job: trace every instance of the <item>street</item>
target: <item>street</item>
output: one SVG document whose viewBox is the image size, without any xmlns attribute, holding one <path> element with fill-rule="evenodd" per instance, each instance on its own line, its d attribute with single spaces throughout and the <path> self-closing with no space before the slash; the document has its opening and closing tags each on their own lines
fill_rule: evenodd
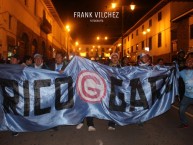
<svg viewBox="0 0 193 145">
<path fill-rule="evenodd" d="M 185 128 L 181 129 L 177 127 L 179 124 L 178 110 L 173 106 L 169 111 L 163 114 L 144 123 L 142 126 L 134 124 L 135 125 L 120 126 L 116 126 L 116 131 L 111 131 L 107 130 L 107 121 L 104 120 L 94 119 L 96 130 L 95 132 L 88 132 L 85 124 L 81 130 L 77 130 L 75 126 L 60 126 L 58 131 L 48 131 L 36 132 L 20 133 L 17 137 L 13 137 L 10 132 L 0 132 L 0 145 L 192 145 L 192 136 L 193 118 L 189 117 L 190 124 L 189 128 Z"/>
</svg>

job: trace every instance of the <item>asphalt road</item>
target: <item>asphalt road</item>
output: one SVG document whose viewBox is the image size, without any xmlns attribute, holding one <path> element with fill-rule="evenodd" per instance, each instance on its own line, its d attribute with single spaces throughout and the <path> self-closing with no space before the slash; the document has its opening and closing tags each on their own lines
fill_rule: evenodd
<svg viewBox="0 0 193 145">
<path fill-rule="evenodd" d="M 85 125 L 81 130 L 77 130 L 74 126 L 60 126 L 58 131 L 48 131 L 36 132 L 20 133 L 18 137 L 13 137 L 10 132 L 0 132 L 0 145 L 193 145 L 193 118 L 189 117 L 190 127 L 182 129 L 176 128 L 179 124 L 179 120 L 178 111 L 176 108 L 172 107 L 169 111 L 161 115 L 146 122 L 141 126 L 134 124 L 135 125 L 120 126 L 116 126 L 116 131 L 111 131 L 107 130 L 107 121 L 103 120 L 96 119 L 94 120 L 96 129 L 98 129 L 94 132 L 87 132 L 87 126 Z"/>
</svg>

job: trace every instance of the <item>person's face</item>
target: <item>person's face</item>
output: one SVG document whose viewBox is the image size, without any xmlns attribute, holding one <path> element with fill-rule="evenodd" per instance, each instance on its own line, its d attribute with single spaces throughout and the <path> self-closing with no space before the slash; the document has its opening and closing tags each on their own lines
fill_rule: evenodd
<svg viewBox="0 0 193 145">
<path fill-rule="evenodd" d="M 43 62 L 43 61 L 42 57 L 38 57 L 34 58 L 34 61 L 36 66 L 40 66 Z"/>
<path fill-rule="evenodd" d="M 31 58 L 27 60 L 26 59 L 26 64 L 29 65 L 33 64 L 32 63 L 32 59 Z"/>
<path fill-rule="evenodd" d="M 145 63 L 149 62 L 150 60 L 149 56 L 148 55 L 144 55 L 141 59 L 142 62 Z"/>
<path fill-rule="evenodd" d="M 114 64 L 118 64 L 118 57 L 115 55 L 114 54 L 111 58 L 111 62 Z"/>
<path fill-rule="evenodd" d="M 188 58 L 186 61 L 186 66 L 191 69 L 193 69 L 193 58 Z"/>
<path fill-rule="evenodd" d="M 57 64 L 62 64 L 63 62 L 63 58 L 61 54 L 56 54 L 55 60 Z"/>
<path fill-rule="evenodd" d="M 126 56 L 123 61 L 124 64 L 128 64 L 129 60 Z"/>
<path fill-rule="evenodd" d="M 19 64 L 19 60 L 17 58 L 11 57 L 10 64 Z"/>
<path fill-rule="evenodd" d="M 164 64 L 163 60 L 159 60 L 158 64 L 160 65 L 164 65 Z"/>
<path fill-rule="evenodd" d="M 185 57 L 185 53 L 184 52 L 180 52 L 179 55 L 179 57 L 184 58 Z"/>
</svg>

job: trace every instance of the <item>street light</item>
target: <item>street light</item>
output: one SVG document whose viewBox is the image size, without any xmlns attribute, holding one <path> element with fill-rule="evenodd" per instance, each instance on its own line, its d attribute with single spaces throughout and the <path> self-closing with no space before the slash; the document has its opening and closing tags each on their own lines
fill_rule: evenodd
<svg viewBox="0 0 193 145">
<path fill-rule="evenodd" d="M 75 45 L 78 46 L 79 44 L 78 40 L 77 42 L 76 40 Z"/>
<path fill-rule="evenodd" d="M 122 14 L 121 27 L 121 45 L 122 43 L 121 48 L 121 59 L 124 55 L 124 50 L 123 41 L 124 37 L 123 39 L 124 29 L 124 7 L 127 7 L 123 5 L 121 7 Z M 135 9 L 135 4 L 132 2 L 131 1 L 130 8 L 132 11 Z M 117 6 L 117 4 L 115 3 L 113 3 L 111 4 L 113 9 L 115 9 Z"/>
<path fill-rule="evenodd" d="M 99 36 L 96 37 L 97 41 L 98 41 L 102 38 Z M 106 36 L 104 36 L 104 40 L 108 40 L 108 37 Z"/>
<path fill-rule="evenodd" d="M 150 31 L 149 27 L 146 31 L 143 31 L 143 35 L 146 35 L 146 43 L 145 50 L 148 51 L 149 51 L 149 48 L 147 42 L 147 35 Z"/>
</svg>

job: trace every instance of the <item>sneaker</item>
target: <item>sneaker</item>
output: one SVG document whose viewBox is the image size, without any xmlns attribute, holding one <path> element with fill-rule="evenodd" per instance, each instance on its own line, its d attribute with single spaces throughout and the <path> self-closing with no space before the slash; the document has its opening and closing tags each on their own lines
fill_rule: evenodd
<svg viewBox="0 0 193 145">
<path fill-rule="evenodd" d="M 20 134 L 17 132 L 12 132 L 12 136 L 18 136 Z"/>
<path fill-rule="evenodd" d="M 110 126 L 109 125 L 108 130 L 114 131 L 115 129 L 115 127 Z"/>
<path fill-rule="evenodd" d="M 177 127 L 180 128 L 187 128 L 190 127 L 186 124 L 181 124 Z"/>
<path fill-rule="evenodd" d="M 83 123 L 81 123 L 77 125 L 76 128 L 77 129 L 81 129 L 83 127 Z"/>
<path fill-rule="evenodd" d="M 89 126 L 88 129 L 88 131 L 96 131 L 95 127 L 93 126 Z"/>
</svg>

